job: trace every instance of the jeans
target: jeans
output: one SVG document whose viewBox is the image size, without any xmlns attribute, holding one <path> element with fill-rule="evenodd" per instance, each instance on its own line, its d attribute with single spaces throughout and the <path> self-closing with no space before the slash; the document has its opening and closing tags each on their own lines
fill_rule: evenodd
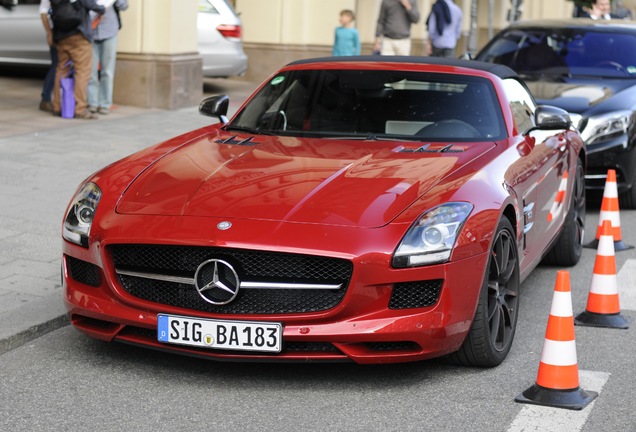
<svg viewBox="0 0 636 432">
<path fill-rule="evenodd" d="M 41 95 L 41 100 L 47 102 L 51 102 L 52 98 L 52 94 L 55 83 L 55 77 L 58 61 L 57 49 L 55 45 L 50 47 L 51 65 L 46 75 Z"/>
<path fill-rule="evenodd" d="M 112 106 L 113 83 L 117 50 L 117 36 L 100 41 L 93 41 L 93 60 L 92 73 L 88 88 L 88 105 L 92 107 L 99 107 L 108 109 Z"/>
</svg>

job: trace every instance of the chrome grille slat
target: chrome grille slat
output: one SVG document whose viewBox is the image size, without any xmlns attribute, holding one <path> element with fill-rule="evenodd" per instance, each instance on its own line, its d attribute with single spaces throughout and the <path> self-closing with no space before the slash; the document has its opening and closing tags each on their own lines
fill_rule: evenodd
<svg viewBox="0 0 636 432">
<path fill-rule="evenodd" d="M 258 282 L 249 282 L 241 281 L 240 286 L 241 289 L 323 289 L 332 290 L 341 288 L 343 284 L 319 284 L 297 283 Z M 195 283 L 193 277 L 183 277 L 159 274 L 155 273 L 150 273 L 122 270 L 117 269 L 116 273 L 120 275 L 136 277 L 167 282 L 170 282 L 189 285 L 194 285 Z"/>
</svg>

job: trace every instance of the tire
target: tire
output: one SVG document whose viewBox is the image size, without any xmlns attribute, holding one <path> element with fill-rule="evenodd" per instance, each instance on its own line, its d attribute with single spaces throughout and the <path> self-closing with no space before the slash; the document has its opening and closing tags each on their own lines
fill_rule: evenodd
<svg viewBox="0 0 636 432">
<path fill-rule="evenodd" d="M 635 176 L 630 189 L 623 192 L 619 194 L 619 205 L 620 209 L 626 209 L 624 210 L 632 209 L 636 209 L 636 176 Z"/>
<path fill-rule="evenodd" d="M 577 264 L 581 256 L 583 246 L 584 234 L 584 227 L 586 212 L 585 178 L 582 162 L 578 160 L 576 168 L 575 179 L 570 208 L 566 216 L 563 229 L 558 239 L 544 258 L 542 263 L 547 265 L 562 266 L 573 266 Z"/>
<path fill-rule="evenodd" d="M 483 367 L 493 367 L 502 363 L 510 350 L 514 337 L 518 317 L 520 280 L 519 269 L 518 251 L 513 228 L 509 220 L 504 217 L 499 223 L 491 246 L 483 283 L 480 292 L 476 312 L 469 333 L 458 351 L 447 356 L 447 360 L 452 363 L 464 366 Z"/>
</svg>

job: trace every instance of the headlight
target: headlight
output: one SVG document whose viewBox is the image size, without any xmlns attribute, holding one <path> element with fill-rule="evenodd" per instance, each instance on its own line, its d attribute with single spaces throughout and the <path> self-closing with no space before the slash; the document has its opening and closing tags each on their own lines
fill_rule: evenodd
<svg viewBox="0 0 636 432">
<path fill-rule="evenodd" d="M 83 186 L 72 200 L 63 225 L 63 238 L 70 242 L 80 245 L 84 247 L 88 247 L 88 238 L 97 206 L 101 197 L 101 190 L 95 183 L 88 183 Z"/>
<path fill-rule="evenodd" d="M 473 208 L 472 204 L 457 202 L 442 205 L 425 212 L 411 227 L 402 240 L 393 257 L 393 268 L 399 268 L 421 266 L 443 262 L 449 259 L 454 245 L 464 223 Z"/>
<path fill-rule="evenodd" d="M 584 129 L 581 133 L 581 135 L 587 145 L 593 144 L 600 141 L 606 140 L 615 136 L 627 133 L 627 129 L 629 125 L 632 112 L 630 111 L 617 111 L 601 115 L 590 117 Z"/>
</svg>

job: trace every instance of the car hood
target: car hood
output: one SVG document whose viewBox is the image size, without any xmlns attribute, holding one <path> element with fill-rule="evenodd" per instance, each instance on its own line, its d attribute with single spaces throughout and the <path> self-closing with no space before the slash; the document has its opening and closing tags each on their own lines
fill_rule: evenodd
<svg viewBox="0 0 636 432">
<path fill-rule="evenodd" d="M 456 144 L 440 153 L 450 143 L 430 144 L 428 148 L 416 151 L 424 142 L 369 141 L 257 136 L 245 137 L 213 134 L 184 146 L 166 155 L 150 166 L 133 181 L 122 196 L 117 206 L 117 212 L 121 214 L 190 216 L 253 219 L 366 227 L 378 227 L 387 224 L 428 190 L 451 176 L 460 167 L 473 162 L 496 145 L 492 142 L 482 143 Z"/>
<path fill-rule="evenodd" d="M 539 80 L 526 80 L 526 84 L 536 99 L 538 103 L 551 105 L 559 107 L 573 113 L 583 113 L 589 109 L 602 103 L 608 100 L 620 92 L 634 85 L 634 80 L 622 80 L 616 79 L 612 80 L 608 80 L 576 78 L 555 78 L 551 79 L 550 77 Z"/>
</svg>

